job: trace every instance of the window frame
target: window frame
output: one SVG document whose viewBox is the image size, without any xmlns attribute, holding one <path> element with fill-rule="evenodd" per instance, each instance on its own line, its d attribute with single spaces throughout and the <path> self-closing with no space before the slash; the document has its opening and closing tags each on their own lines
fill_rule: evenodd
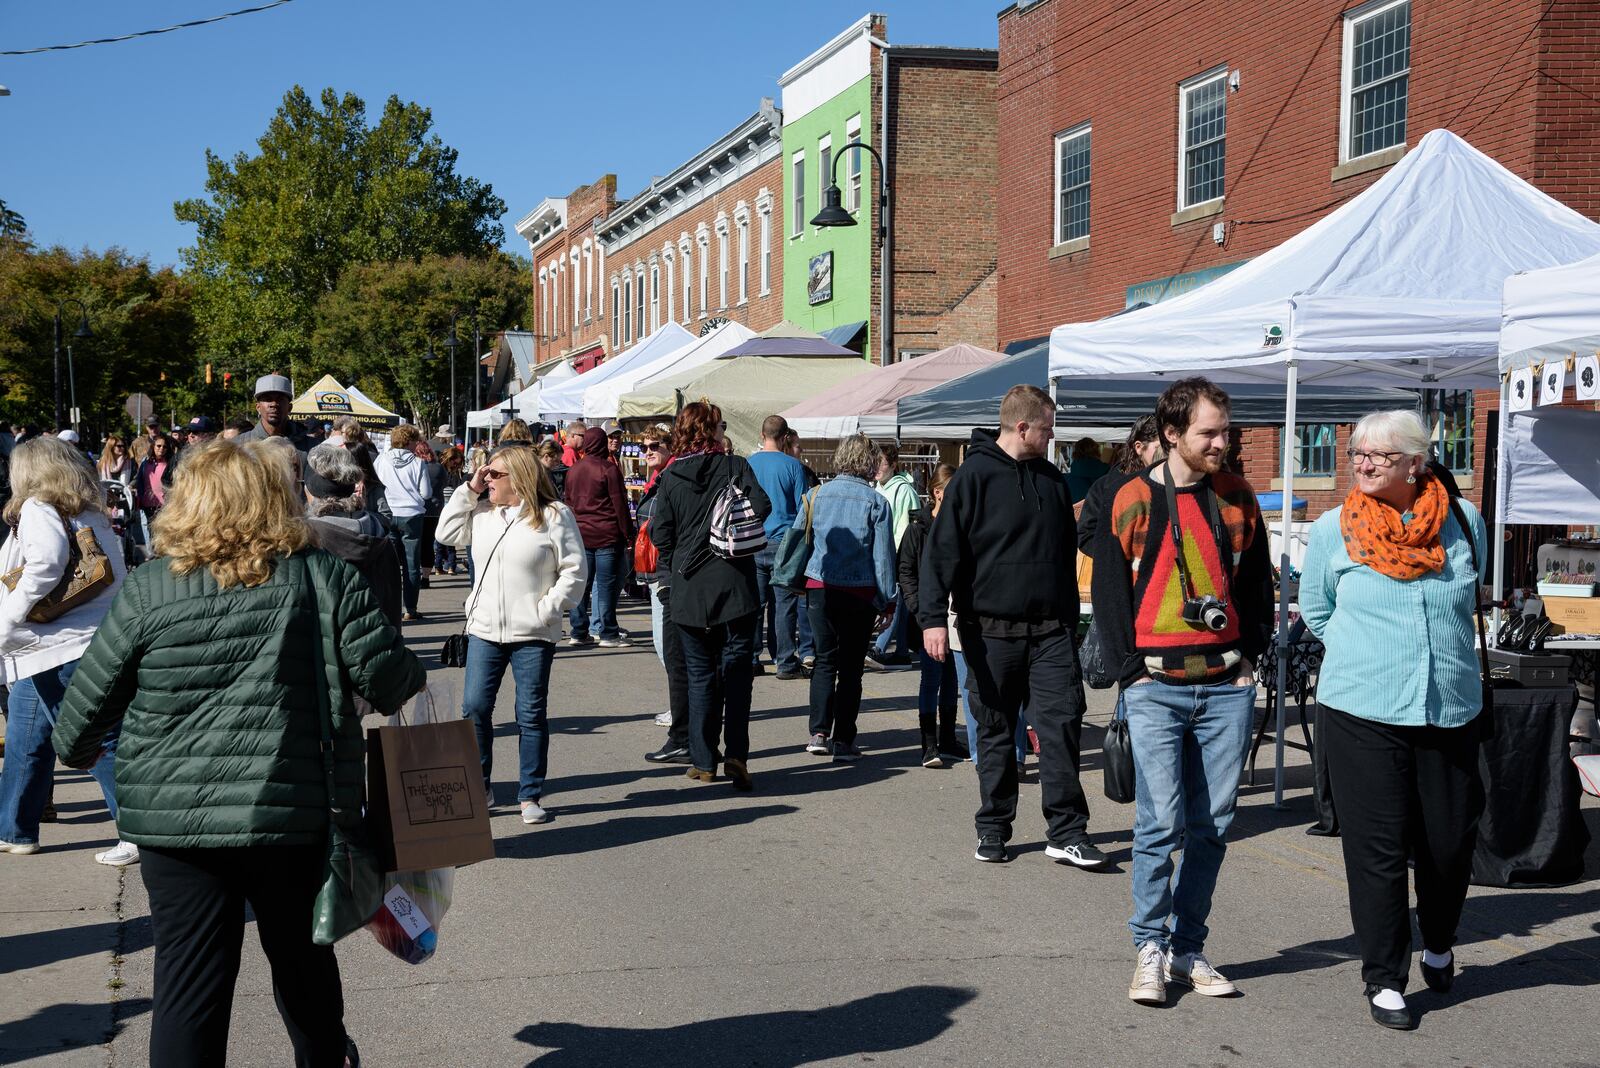
<svg viewBox="0 0 1600 1068">
<path fill-rule="evenodd" d="M 1073 241 L 1089 239 L 1092 225 L 1087 213 L 1084 233 L 1073 237 L 1066 236 L 1063 231 L 1064 217 L 1062 200 L 1065 192 L 1063 188 L 1062 148 L 1067 142 L 1080 137 L 1088 138 L 1089 165 L 1088 169 L 1089 179 L 1072 189 L 1084 188 L 1086 197 L 1091 195 L 1092 183 L 1092 123 L 1087 121 L 1055 135 L 1054 142 L 1055 203 L 1054 245 L 1058 246 Z"/>
<path fill-rule="evenodd" d="M 747 304 L 749 297 L 750 235 L 750 219 L 747 210 L 735 214 L 736 240 L 736 268 L 738 305 Z"/>
<path fill-rule="evenodd" d="M 636 263 L 634 270 L 636 315 L 635 338 L 641 340 L 647 336 L 646 325 L 647 297 L 645 271 L 642 265 Z"/>
<path fill-rule="evenodd" d="M 863 178 L 863 152 L 860 148 L 850 149 L 846 167 L 847 173 L 847 182 L 844 192 L 844 207 L 853 215 L 860 210 Z M 845 139 L 847 144 L 861 141 L 861 116 L 859 113 L 846 121 L 845 130 Z"/>
<path fill-rule="evenodd" d="M 790 172 L 791 191 L 790 204 L 795 216 L 790 235 L 791 239 L 804 237 L 805 220 L 805 152 L 802 148 L 791 155 Z"/>
<path fill-rule="evenodd" d="M 1356 30 L 1359 24 L 1382 15 L 1399 6 L 1411 4 L 1411 0 L 1369 0 L 1369 2 L 1344 12 L 1342 32 L 1341 79 L 1338 161 L 1342 164 L 1376 155 L 1407 143 L 1405 136 L 1397 142 L 1359 155 L 1352 154 L 1353 98 L 1358 90 L 1353 86 Z M 1364 86 L 1361 91 L 1402 78 L 1407 80 L 1407 102 L 1406 109 L 1407 131 L 1409 135 L 1409 77 L 1411 69 L 1411 16 L 1414 12 L 1408 13 L 1407 62 L 1404 71 Z"/>
<path fill-rule="evenodd" d="M 730 271 L 729 229 L 727 216 L 719 216 L 716 221 L 715 230 L 718 252 L 718 310 L 725 310 L 728 306 Z"/>
<path fill-rule="evenodd" d="M 771 205 L 770 200 L 763 205 L 758 204 L 758 215 L 760 219 L 760 292 L 763 297 L 771 293 Z"/>
<path fill-rule="evenodd" d="M 649 295 L 651 332 L 660 328 L 660 300 L 661 270 L 658 262 L 652 262 L 649 269 L 650 283 Z"/>
<path fill-rule="evenodd" d="M 632 318 L 632 270 L 625 270 L 621 277 L 621 297 L 622 323 L 621 344 L 626 345 L 631 344 L 633 327 Z"/>
<path fill-rule="evenodd" d="M 687 325 L 692 322 L 694 315 L 693 288 L 694 278 L 694 257 L 693 244 L 686 236 L 680 239 L 679 248 L 681 263 L 681 274 L 683 298 L 681 311 L 683 323 Z"/>
<path fill-rule="evenodd" d="M 1473 460 L 1476 410 L 1476 398 L 1473 390 L 1438 390 L 1433 409 L 1427 414 L 1430 420 L 1429 437 L 1435 451 L 1435 458 L 1455 475 L 1464 476 L 1474 474 Z M 1447 422 L 1458 420 L 1453 434 L 1446 435 Z M 1462 402 L 1459 406 L 1445 403 L 1456 399 Z M 1464 463 L 1460 458 L 1464 451 Z"/>
<path fill-rule="evenodd" d="M 1285 428 L 1283 436 L 1283 447 L 1292 449 L 1295 479 L 1336 478 L 1339 472 L 1338 429 L 1336 423 L 1318 423 L 1300 423 L 1292 428 Z M 1319 430 L 1326 431 L 1327 441 L 1311 442 L 1310 437 L 1311 433 Z M 1322 462 L 1316 470 L 1309 466 L 1309 457 L 1314 453 Z"/>
<path fill-rule="evenodd" d="M 824 193 L 831 183 L 831 175 L 833 164 L 832 135 L 830 131 L 819 136 L 817 144 L 819 181 L 817 185 L 819 210 L 823 202 Z"/>
<path fill-rule="evenodd" d="M 1226 195 L 1226 131 L 1229 66 L 1222 64 L 1178 84 L 1178 100 L 1177 208 L 1180 212 L 1202 205 L 1212 204 L 1224 200 Z M 1214 82 L 1222 82 L 1223 132 L 1221 138 L 1205 143 L 1210 145 L 1219 139 L 1223 146 L 1223 171 L 1222 192 L 1215 196 L 1193 201 L 1188 200 L 1187 158 L 1190 151 L 1199 146 L 1191 146 L 1188 141 L 1189 96 Z"/>
<path fill-rule="evenodd" d="M 610 287 L 612 299 L 611 338 L 613 346 L 621 345 L 621 333 L 620 310 L 621 306 L 620 293 L 620 280 L 614 275 L 610 282 Z"/>
</svg>

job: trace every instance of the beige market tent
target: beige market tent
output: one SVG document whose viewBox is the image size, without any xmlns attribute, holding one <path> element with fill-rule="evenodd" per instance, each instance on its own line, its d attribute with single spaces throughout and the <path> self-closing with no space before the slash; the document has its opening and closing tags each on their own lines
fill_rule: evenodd
<svg viewBox="0 0 1600 1068">
<path fill-rule="evenodd" d="M 331 374 L 324 376 L 302 395 L 294 400 L 291 410 L 291 417 L 320 421 L 329 421 L 340 415 L 353 415 L 364 428 L 383 429 L 393 427 L 401 421 L 400 416 L 381 407 L 356 388 L 341 386 Z"/>
</svg>

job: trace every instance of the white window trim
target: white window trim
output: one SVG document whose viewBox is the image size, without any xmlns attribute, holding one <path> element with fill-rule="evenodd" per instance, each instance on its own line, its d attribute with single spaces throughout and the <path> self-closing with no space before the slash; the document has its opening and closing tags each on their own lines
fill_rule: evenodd
<svg viewBox="0 0 1600 1068">
<path fill-rule="evenodd" d="M 692 244 L 687 233 L 682 233 L 679 240 L 679 250 L 682 261 L 682 290 L 683 294 L 682 313 L 682 322 L 686 324 L 692 321 L 694 315 L 693 298 L 694 257 Z"/>
<path fill-rule="evenodd" d="M 626 345 L 631 343 L 633 327 L 632 316 L 632 271 L 623 271 L 622 275 L 620 303 L 622 327 L 621 332 L 621 344 Z"/>
<path fill-rule="evenodd" d="M 636 261 L 634 268 L 635 288 L 636 338 L 641 340 L 648 335 L 645 329 L 645 316 L 648 305 L 647 292 L 645 288 L 646 279 L 645 268 L 641 262 Z"/>
<path fill-rule="evenodd" d="M 729 242 L 729 221 L 726 213 L 719 213 L 715 221 L 715 230 L 718 246 L 718 310 L 725 310 L 728 306 L 729 274 L 730 269 Z"/>
<path fill-rule="evenodd" d="M 843 199 L 845 208 L 852 214 L 858 213 L 860 207 L 862 190 L 865 178 L 865 154 L 860 148 L 850 150 L 850 157 L 846 166 L 846 185 L 843 190 L 844 195 Z M 861 141 L 861 116 L 858 114 L 847 120 L 845 128 L 845 144 Z"/>
<path fill-rule="evenodd" d="M 606 278 L 605 259 L 605 249 L 604 244 L 597 241 L 596 245 L 597 257 L 596 276 L 602 279 Z M 602 281 L 598 297 L 599 305 L 598 312 L 602 320 L 605 312 L 605 302 L 606 290 Z"/>
<path fill-rule="evenodd" d="M 771 220 L 772 198 L 764 189 L 762 195 L 757 201 L 757 210 L 760 220 L 760 293 L 763 297 L 771 293 L 770 280 Z"/>
<path fill-rule="evenodd" d="M 582 310 L 580 281 L 581 277 L 581 250 L 575 245 L 570 248 L 569 255 L 573 277 L 571 286 L 572 306 L 571 328 L 575 333 L 580 323 Z"/>
<path fill-rule="evenodd" d="M 1065 142 L 1080 136 L 1091 136 L 1090 145 L 1091 154 L 1090 165 L 1090 186 L 1092 198 L 1092 122 L 1085 122 L 1079 125 L 1057 134 L 1054 139 L 1053 167 L 1054 171 L 1054 212 L 1053 245 L 1060 245 L 1071 239 L 1063 236 L 1062 199 L 1062 147 Z M 1081 237 L 1086 240 L 1090 235 L 1086 233 Z M 1091 213 L 1090 224 L 1090 232 L 1093 228 Z"/>
<path fill-rule="evenodd" d="M 652 332 L 660 328 L 660 295 L 661 275 L 660 264 L 656 257 L 652 256 L 650 266 L 650 286 L 649 295 L 651 328 Z"/>
<path fill-rule="evenodd" d="M 1186 158 L 1188 149 L 1187 138 L 1187 111 L 1186 100 L 1188 93 L 1215 80 L 1227 79 L 1229 66 L 1224 64 L 1182 82 L 1178 86 L 1178 143 L 1177 166 L 1177 207 L 1180 212 L 1204 204 L 1211 204 L 1225 199 L 1226 181 L 1224 177 L 1224 196 L 1191 203 L 1187 199 Z M 1225 91 L 1223 100 L 1225 110 L 1227 96 Z M 1224 161 L 1227 156 L 1224 148 Z M 1227 139 L 1224 133 L 1224 145 Z"/>
<path fill-rule="evenodd" d="M 561 332 L 562 292 L 562 277 L 564 273 L 564 263 L 559 257 L 551 261 L 550 268 L 553 289 L 552 294 L 552 333 L 559 336 Z"/>
<path fill-rule="evenodd" d="M 1339 160 L 1341 164 L 1390 151 L 1398 146 L 1391 146 L 1358 156 L 1350 155 L 1350 137 L 1351 107 L 1353 92 L 1353 52 L 1355 29 L 1358 24 L 1410 1 L 1408 0 L 1372 0 L 1343 14 L 1339 140 Z M 1409 76 L 1409 57 L 1404 76 Z M 1409 99 L 1407 108 L 1409 121 Z"/>
<path fill-rule="evenodd" d="M 790 189 L 789 206 L 796 214 L 790 234 L 791 239 L 804 236 L 805 218 L 805 195 L 804 180 L 806 159 L 804 150 L 798 150 L 792 154 L 790 159 L 789 180 L 792 185 L 798 184 L 798 189 Z M 799 183 L 794 183 L 794 177 L 797 173 L 800 177 Z"/>
<path fill-rule="evenodd" d="M 620 317 L 620 283 L 617 276 L 613 275 L 610 280 L 610 290 L 612 297 L 611 342 L 614 351 L 620 343 L 621 332 Z M 601 293 L 605 291 L 604 286 Z"/>
<path fill-rule="evenodd" d="M 591 240 L 586 239 L 583 244 L 584 275 L 585 281 L 584 294 L 584 323 L 592 322 L 593 317 L 594 291 L 595 285 L 593 252 Z"/>
<path fill-rule="evenodd" d="M 661 257 L 664 267 L 664 322 L 675 322 L 675 251 L 673 245 L 669 242 L 663 246 Z"/>
<path fill-rule="evenodd" d="M 698 249 L 699 271 L 699 298 L 698 305 L 700 318 L 706 318 L 708 314 L 709 264 L 709 230 L 702 222 L 696 231 L 695 240 Z"/>
<path fill-rule="evenodd" d="M 825 191 L 830 185 L 835 164 L 833 157 L 831 132 L 821 135 L 818 139 L 818 170 L 819 178 L 817 186 L 819 210 L 823 202 Z M 820 232 L 820 228 L 814 228 L 814 232 Z"/>
<path fill-rule="evenodd" d="M 547 271 L 542 267 L 538 273 L 538 278 L 540 298 L 540 326 L 541 341 L 550 335 L 549 322 L 549 308 Z"/>
<path fill-rule="evenodd" d="M 748 207 L 742 201 L 735 210 L 734 219 L 737 232 L 736 261 L 738 303 L 742 305 L 749 301 L 749 271 L 751 247 L 750 240 L 750 215 Z"/>
</svg>

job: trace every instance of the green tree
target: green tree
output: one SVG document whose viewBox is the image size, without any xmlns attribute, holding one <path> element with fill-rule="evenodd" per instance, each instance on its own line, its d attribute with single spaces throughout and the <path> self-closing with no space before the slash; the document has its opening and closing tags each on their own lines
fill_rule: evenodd
<svg viewBox="0 0 1600 1068">
<path fill-rule="evenodd" d="M 0 238 L 20 239 L 27 233 L 27 227 L 24 218 L 18 213 L 10 208 L 4 201 L 0 199 Z"/>
<path fill-rule="evenodd" d="M 450 402 L 450 358 L 442 343 L 448 332 L 452 310 L 458 313 L 455 365 L 458 412 L 469 408 L 472 398 L 472 319 L 475 315 L 488 347 L 488 334 L 525 322 L 529 287 L 527 276 L 511 256 L 495 251 L 484 258 L 425 256 L 419 262 L 400 261 L 368 264 L 349 269 L 317 306 L 312 360 L 313 378 L 330 372 L 344 384 L 354 384 L 376 400 L 408 415 L 414 412 L 426 423 L 446 420 Z M 437 358 L 431 362 L 423 359 L 431 341 Z"/>
<path fill-rule="evenodd" d="M 505 205 L 489 186 L 456 172 L 457 153 L 432 133 L 431 110 L 390 96 L 376 124 L 369 125 L 363 100 L 325 88 L 316 103 L 298 85 L 289 91 L 258 142 L 258 154 L 240 153 L 227 161 L 207 151 L 207 199 L 189 199 L 174 205 L 178 220 L 196 225 L 196 242 L 182 253 L 196 288 L 196 316 L 205 349 L 243 375 L 279 370 L 302 376 L 307 371 L 318 301 L 334 291 L 348 268 L 367 263 L 416 260 L 430 254 L 484 256 L 502 242 Z"/>
<path fill-rule="evenodd" d="M 73 385 L 85 429 L 98 434 L 126 421 L 122 408 L 126 395 L 141 390 L 183 419 L 197 412 L 181 391 L 202 386 L 202 361 L 196 354 L 191 287 L 171 268 L 152 269 L 148 261 L 119 249 L 71 252 L 59 247 L 39 251 L 23 240 L 0 242 L 0 417 L 46 426 L 53 422 L 53 322 L 59 301 L 73 297 L 86 305 L 92 338 L 73 339 L 80 312 L 69 304 L 63 314 L 61 375 L 64 407 L 69 404 Z M 70 378 L 66 347 L 71 346 Z"/>
</svg>

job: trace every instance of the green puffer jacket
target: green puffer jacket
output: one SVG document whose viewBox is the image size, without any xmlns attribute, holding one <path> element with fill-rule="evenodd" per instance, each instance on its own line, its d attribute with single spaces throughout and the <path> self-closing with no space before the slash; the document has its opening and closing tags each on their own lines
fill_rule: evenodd
<svg viewBox="0 0 1600 1068">
<path fill-rule="evenodd" d="M 384 617 L 366 581 L 347 563 L 317 548 L 279 560 L 269 581 L 255 587 L 220 589 L 206 568 L 176 576 L 164 558 L 131 572 L 77 667 L 52 738 L 58 755 L 73 768 L 93 763 L 106 732 L 122 722 L 115 761 L 119 837 L 142 846 L 177 848 L 324 843 L 329 825 L 327 794 L 320 754 L 320 707 L 315 686 L 331 692 L 339 805 L 356 809 L 364 795 L 364 741 L 352 691 L 385 713 L 394 710 L 424 685 L 425 670 Z M 315 645 L 321 639 L 326 678 L 317 679 Z"/>
</svg>

